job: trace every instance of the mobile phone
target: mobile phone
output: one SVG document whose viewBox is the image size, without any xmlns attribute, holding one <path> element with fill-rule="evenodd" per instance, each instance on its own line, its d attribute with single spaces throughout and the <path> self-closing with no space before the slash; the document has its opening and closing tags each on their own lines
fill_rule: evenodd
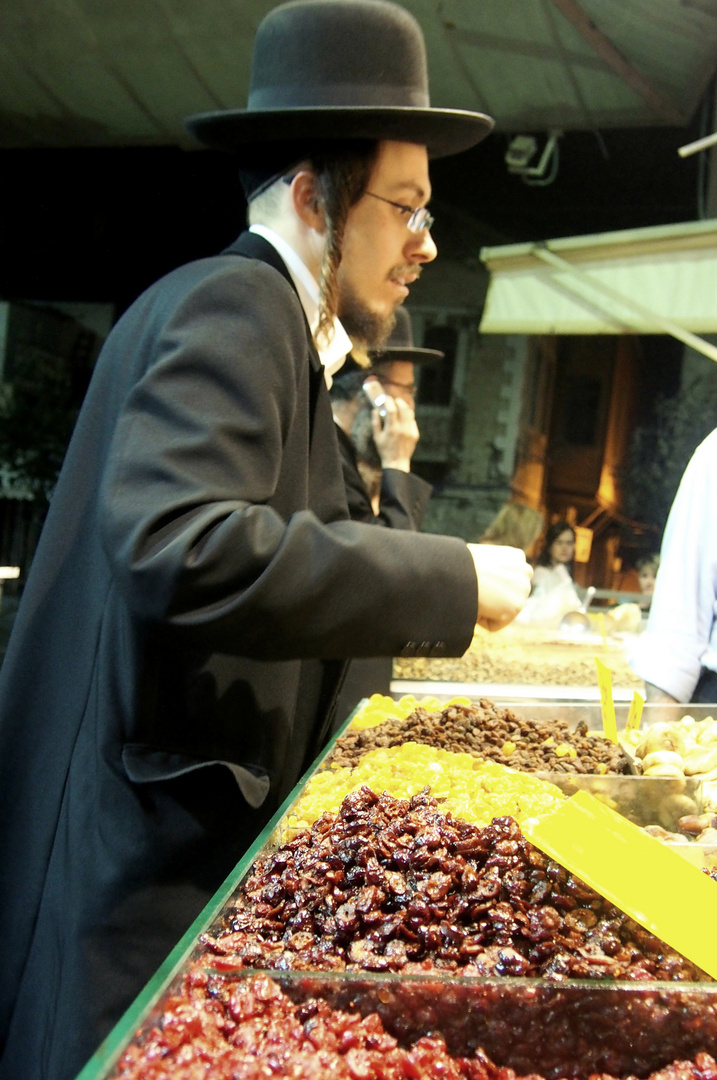
<svg viewBox="0 0 717 1080">
<path fill-rule="evenodd" d="M 387 414 L 385 406 L 387 395 L 380 383 L 375 379 L 366 379 L 362 385 L 363 390 L 366 394 L 373 407 L 378 409 L 381 417 L 385 418 Z"/>
</svg>

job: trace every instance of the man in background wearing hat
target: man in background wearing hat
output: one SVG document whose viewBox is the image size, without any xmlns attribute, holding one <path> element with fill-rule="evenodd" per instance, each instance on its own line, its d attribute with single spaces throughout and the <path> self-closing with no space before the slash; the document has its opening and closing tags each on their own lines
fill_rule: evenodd
<svg viewBox="0 0 717 1080">
<path fill-rule="evenodd" d="M 513 618 L 528 595 L 530 573 L 521 552 L 471 546 L 456 538 L 376 528 L 349 520 L 325 375 L 338 369 L 354 335 L 373 348 L 383 343 L 422 266 L 437 254 L 430 235 L 428 156 L 458 152 L 480 141 L 492 124 L 480 114 L 430 108 L 421 29 L 405 9 L 381 0 L 300 0 L 273 9 L 256 31 L 249 108 L 199 116 L 188 125 L 203 142 L 239 153 L 251 228 L 221 255 L 181 267 L 148 289 L 119 320 L 101 352 L 68 452 L 20 605 L 0 678 L 0 949 L 4 960 L 0 996 L 0 1080 L 70 1080 L 188 927 L 293 787 L 325 740 L 346 659 L 371 655 L 460 655 L 471 641 L 476 620 L 497 629 Z"/>
<path fill-rule="evenodd" d="M 363 368 L 350 357 L 333 380 L 329 391 L 336 423 L 349 511 L 352 520 L 418 530 L 431 494 L 431 486 L 410 471 L 412 456 L 419 438 L 415 415 L 415 365 L 433 362 L 444 357 L 441 351 L 414 347 L 410 316 L 404 307 L 396 311 L 396 324 L 384 347 L 369 353 L 369 368 Z M 367 392 L 374 385 L 377 405 L 373 407 Z"/>
<path fill-rule="evenodd" d="M 415 414 L 415 365 L 435 362 L 445 356 L 441 351 L 415 347 L 409 311 L 402 307 L 396 311 L 396 324 L 384 347 L 369 352 L 369 368 L 363 368 L 350 356 L 333 381 L 329 391 L 336 424 L 349 512 L 352 520 L 400 529 L 419 530 L 432 490 L 431 485 L 411 471 L 411 459 L 419 438 Z M 350 661 L 338 701 L 332 730 L 338 730 L 361 699 L 374 693 L 389 694 L 392 669 L 392 657 L 376 657 Z M 373 385 L 375 407 L 368 395 Z"/>
</svg>

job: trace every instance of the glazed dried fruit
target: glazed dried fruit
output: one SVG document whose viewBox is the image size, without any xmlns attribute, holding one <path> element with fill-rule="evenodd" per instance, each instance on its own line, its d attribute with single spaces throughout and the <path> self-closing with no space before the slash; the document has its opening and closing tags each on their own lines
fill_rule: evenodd
<svg viewBox="0 0 717 1080">
<path fill-rule="evenodd" d="M 136 1039 L 123 1054 L 113 1075 L 118 1080 L 265 1080 L 269 1077 L 296 1080 L 419 1080 L 439 1077 L 449 1080 L 522 1080 L 510 1067 L 496 1065 L 482 1048 L 472 1049 L 469 1057 L 450 1053 L 439 1028 L 411 1039 L 398 1039 L 376 1012 L 363 1012 L 353 1008 L 336 1008 L 320 997 L 305 996 L 293 1002 L 272 979 L 264 975 L 233 981 L 190 970 L 179 992 L 165 1002 L 159 1023 Z M 717 1065 L 709 1053 L 697 1052 L 691 1060 L 672 1060 L 667 1045 L 660 1061 L 659 1080 L 717 1080 Z M 591 1066 L 601 1070 L 600 1080 L 613 1080 L 601 1065 L 611 1057 L 609 1050 L 591 1054 L 589 1042 L 580 1053 L 554 1059 L 562 1071 L 550 1071 L 549 1076 L 587 1077 Z M 497 1020 L 521 1042 L 519 1018 L 506 1013 L 504 1001 L 494 1000 Z M 605 1036 L 610 1018 L 592 1014 L 590 1020 L 592 1031 L 601 1028 Z M 440 994 L 433 993 L 438 1008 L 428 1007 L 425 1019 L 431 1025 L 432 1014 L 441 1015 Z M 393 1018 L 399 1019 L 402 994 L 398 989 Z M 533 1069 L 525 1080 L 543 1080 Z M 649 1077 L 652 1066 L 639 1074 Z"/>
<path fill-rule="evenodd" d="M 480 975 L 541 976 L 554 979 L 706 980 L 702 972 L 525 840 L 513 818 L 497 818 L 484 829 L 443 813 L 427 791 L 408 800 L 377 795 L 365 787 L 346 797 L 337 816 L 325 814 L 309 829 L 256 863 L 215 932 L 201 939 L 218 969 L 258 968 L 421 972 L 443 970 Z"/>
<path fill-rule="evenodd" d="M 537 776 L 509 769 L 494 762 L 412 742 L 407 742 L 397 746 L 367 751 L 353 769 L 336 766 L 316 772 L 310 779 L 287 819 L 287 829 L 309 828 L 323 812 L 336 813 L 346 795 L 364 785 L 399 798 L 410 798 L 425 788 L 426 778 L 430 777 L 431 793 L 440 803 L 441 809 L 476 825 L 488 826 L 494 817 L 511 816 L 520 823 L 540 817 L 556 809 L 566 798 L 558 787 Z"/>
</svg>

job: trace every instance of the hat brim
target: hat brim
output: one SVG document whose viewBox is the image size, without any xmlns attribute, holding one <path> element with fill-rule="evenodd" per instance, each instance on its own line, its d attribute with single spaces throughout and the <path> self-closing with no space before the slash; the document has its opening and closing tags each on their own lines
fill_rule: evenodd
<svg viewBox="0 0 717 1080">
<path fill-rule="evenodd" d="M 413 364 L 429 363 L 444 359 L 445 353 L 439 350 L 416 347 L 389 346 L 379 351 L 368 351 L 372 366 L 379 365 L 386 362 L 404 360 Z"/>
<path fill-rule="evenodd" d="M 483 113 L 449 109 L 402 107 L 329 107 L 315 108 L 303 106 L 284 110 L 223 110 L 189 116 L 184 122 L 187 129 L 195 138 L 210 148 L 238 153 L 247 160 L 261 153 L 261 149 L 280 142 L 357 139 L 408 142 L 425 145 L 431 158 L 439 158 L 462 152 L 478 144 L 493 130 L 494 120 Z"/>
</svg>

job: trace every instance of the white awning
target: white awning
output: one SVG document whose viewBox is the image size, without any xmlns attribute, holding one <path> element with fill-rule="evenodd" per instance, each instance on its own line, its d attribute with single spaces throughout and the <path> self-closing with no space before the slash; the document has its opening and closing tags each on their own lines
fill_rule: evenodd
<svg viewBox="0 0 717 1080">
<path fill-rule="evenodd" d="M 497 334 L 582 334 L 667 333 L 679 338 L 717 361 L 717 348 L 694 335 L 717 333 L 717 218 L 704 221 L 481 249 L 481 259 L 492 274 L 479 331 Z"/>
</svg>

